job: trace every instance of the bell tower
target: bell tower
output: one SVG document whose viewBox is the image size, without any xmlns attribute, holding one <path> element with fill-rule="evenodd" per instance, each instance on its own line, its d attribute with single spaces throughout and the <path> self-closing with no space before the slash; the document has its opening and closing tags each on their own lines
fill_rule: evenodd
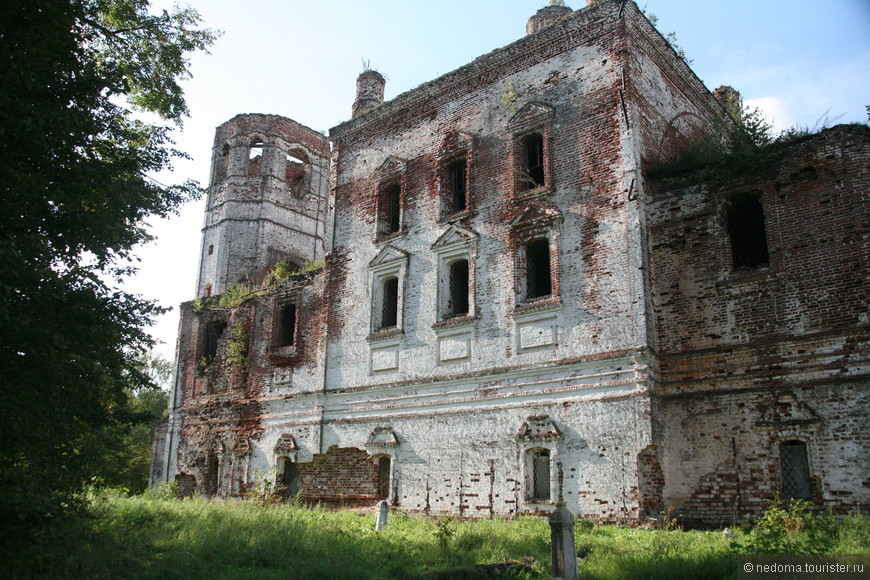
<svg viewBox="0 0 870 580">
<path fill-rule="evenodd" d="M 325 227 L 327 206 L 330 148 L 325 136 L 290 119 L 275 115 L 243 114 L 235 117 L 216 129 L 202 238 L 200 266 L 196 295 L 200 297 L 221 294 L 238 282 L 258 284 L 276 262 L 285 261 L 301 266 L 306 260 L 323 258 L 325 251 Z"/>
</svg>

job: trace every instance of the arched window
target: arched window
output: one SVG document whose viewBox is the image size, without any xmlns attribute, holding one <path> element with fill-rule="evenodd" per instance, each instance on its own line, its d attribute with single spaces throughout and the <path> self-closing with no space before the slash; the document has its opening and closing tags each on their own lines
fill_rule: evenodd
<svg viewBox="0 0 870 580">
<path fill-rule="evenodd" d="M 249 148 L 248 177 L 256 177 L 261 174 L 262 162 L 264 147 L 262 140 L 253 140 Z"/>
<path fill-rule="evenodd" d="M 460 259 L 450 264 L 449 269 L 449 292 L 450 298 L 447 315 L 450 318 L 464 316 L 469 313 L 469 262 L 465 259 Z"/>
<path fill-rule="evenodd" d="M 802 441 L 794 440 L 781 443 L 779 448 L 783 496 L 788 499 L 811 499 L 810 470 L 806 444 Z"/>
<path fill-rule="evenodd" d="M 549 240 L 544 238 L 530 241 L 525 245 L 526 271 L 526 296 L 527 300 L 548 296 L 552 293 L 552 287 Z"/>
</svg>

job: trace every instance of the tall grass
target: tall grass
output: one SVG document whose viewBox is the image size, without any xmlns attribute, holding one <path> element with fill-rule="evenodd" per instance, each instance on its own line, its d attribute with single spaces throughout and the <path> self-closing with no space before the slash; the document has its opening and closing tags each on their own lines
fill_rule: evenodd
<svg viewBox="0 0 870 580">
<path fill-rule="evenodd" d="M 392 512 L 386 529 L 376 533 L 373 514 L 296 506 L 210 501 L 199 498 L 180 501 L 150 493 L 137 497 L 103 494 L 92 500 L 89 516 L 57 528 L 35 545 L 19 548 L 9 578 L 233 579 L 331 579 L 424 578 L 438 569 L 451 571 L 431 578 L 480 578 L 472 565 L 533 557 L 533 567 L 520 578 L 549 578 L 549 526 L 545 520 L 528 518 L 513 520 L 459 520 L 430 519 Z M 735 542 L 724 538 L 721 532 L 640 529 L 617 526 L 597 526 L 581 521 L 575 529 L 581 577 L 595 579 L 650 578 L 737 578 L 737 557 L 751 545 L 752 533 L 739 533 Z M 858 516 L 845 520 L 837 529 L 831 552 L 866 554 L 870 537 L 870 519 Z"/>
</svg>

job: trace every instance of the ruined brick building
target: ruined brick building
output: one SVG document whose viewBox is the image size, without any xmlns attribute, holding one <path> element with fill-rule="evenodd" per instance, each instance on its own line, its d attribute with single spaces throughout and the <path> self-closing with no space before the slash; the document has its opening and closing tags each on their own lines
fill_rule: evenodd
<svg viewBox="0 0 870 580">
<path fill-rule="evenodd" d="M 654 180 L 649 172 L 732 121 L 726 111 L 631 1 L 603 0 L 580 10 L 547 6 L 530 19 L 526 37 L 384 103 L 384 77 L 371 70 L 359 76 L 352 119 L 330 130 L 328 138 L 285 117 L 241 114 L 216 129 L 196 301 L 183 304 L 170 420 L 155 445 L 154 481 L 178 480 L 186 490 L 223 496 L 239 495 L 264 476 L 312 502 L 365 504 L 384 498 L 405 510 L 476 517 L 548 512 L 560 498 L 577 515 L 602 521 L 634 521 L 671 506 L 700 523 L 732 522 L 780 491 L 843 510 L 870 507 L 867 283 L 870 266 L 870 133 L 865 126 L 840 126 L 802 140 L 754 170 L 720 179 L 698 172 Z M 325 267 L 263 285 L 277 262 L 301 264 L 323 258 Z M 234 303 L 216 301 L 239 283 L 261 289 Z"/>
</svg>

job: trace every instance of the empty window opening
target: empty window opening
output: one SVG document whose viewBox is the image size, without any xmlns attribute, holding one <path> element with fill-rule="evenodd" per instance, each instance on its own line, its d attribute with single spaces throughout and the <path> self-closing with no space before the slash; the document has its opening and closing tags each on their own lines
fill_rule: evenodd
<svg viewBox="0 0 870 580">
<path fill-rule="evenodd" d="M 780 444 L 780 458 L 782 482 L 782 495 L 788 499 L 811 499 L 810 474 L 806 443 L 799 441 L 788 441 Z"/>
<path fill-rule="evenodd" d="M 539 133 L 533 133 L 526 136 L 521 139 L 524 161 L 523 170 L 524 189 L 529 190 L 545 185 L 544 156 L 544 144 L 543 135 Z"/>
<path fill-rule="evenodd" d="M 295 339 L 297 320 L 297 310 L 295 304 L 285 304 L 281 310 L 280 331 L 280 346 L 289 347 L 295 345 Z"/>
<path fill-rule="evenodd" d="M 532 457 L 532 486 L 531 495 L 532 499 L 542 500 L 546 500 L 550 499 L 550 454 L 549 450 L 543 449 L 538 449 L 533 452 Z"/>
<path fill-rule="evenodd" d="M 450 298 L 447 311 L 448 318 L 464 316 L 469 313 L 469 261 L 464 259 L 453 262 L 449 267 L 449 294 Z"/>
<path fill-rule="evenodd" d="M 769 261 L 764 215 L 759 193 L 745 193 L 732 198 L 727 210 L 727 229 L 730 237 L 732 257 L 732 265 L 735 270 L 767 266 Z"/>
<path fill-rule="evenodd" d="M 203 353 L 202 355 L 207 364 L 214 360 L 217 354 L 219 341 L 226 327 L 226 323 L 218 321 L 219 322 L 212 322 L 207 325 L 203 344 Z"/>
<path fill-rule="evenodd" d="M 214 251 L 214 245 L 212 244 L 211 243 L 208 247 L 208 255 L 212 255 Z"/>
<path fill-rule="evenodd" d="M 285 180 L 290 192 L 297 195 L 301 195 L 304 189 L 305 184 L 306 172 L 309 161 L 305 153 L 301 151 L 293 150 L 287 156 L 285 174 Z"/>
<path fill-rule="evenodd" d="M 205 495 L 211 497 L 216 495 L 218 490 L 219 472 L 219 460 L 216 454 L 210 454 L 207 459 L 206 466 L 206 472 L 204 484 L 204 491 Z"/>
<path fill-rule="evenodd" d="M 224 143 L 221 149 L 220 154 L 217 160 L 216 181 L 221 181 L 225 179 L 227 174 L 227 170 L 230 147 L 228 143 Z"/>
<path fill-rule="evenodd" d="M 298 495 L 299 489 L 299 476 L 296 464 L 285 458 L 281 483 L 285 489 L 286 498 L 294 498 Z"/>
<path fill-rule="evenodd" d="M 380 229 L 382 235 L 388 235 L 399 231 L 400 227 L 401 195 L 401 186 L 398 184 L 393 184 L 384 188 L 381 193 L 380 200 Z"/>
<path fill-rule="evenodd" d="M 263 147 L 262 141 L 253 141 L 249 148 L 249 153 L 248 176 L 251 177 L 255 177 L 260 175 L 262 165 Z"/>
<path fill-rule="evenodd" d="M 467 206 L 467 163 L 465 157 L 451 163 L 448 167 L 448 186 L 450 189 L 450 202 L 449 213 L 455 213 L 465 210 Z"/>
<path fill-rule="evenodd" d="M 549 296 L 552 292 L 549 240 L 545 238 L 528 242 L 525 249 L 526 255 L 526 274 L 527 290 L 526 295 L 527 299 L 532 299 Z"/>
<path fill-rule="evenodd" d="M 380 325 L 380 329 L 393 328 L 397 326 L 398 320 L 398 278 L 393 276 L 385 279 L 382 284 L 382 304 Z"/>
<path fill-rule="evenodd" d="M 390 476 L 391 466 L 391 459 L 387 456 L 382 456 L 378 459 L 377 468 L 377 493 L 379 499 L 388 499 L 389 497 Z"/>
</svg>

